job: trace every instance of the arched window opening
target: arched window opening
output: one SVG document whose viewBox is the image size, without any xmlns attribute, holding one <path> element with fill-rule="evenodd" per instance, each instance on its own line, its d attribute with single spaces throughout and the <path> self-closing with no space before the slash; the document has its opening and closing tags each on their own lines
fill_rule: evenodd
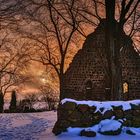
<svg viewBox="0 0 140 140">
<path fill-rule="evenodd" d="M 126 82 L 124 83 L 123 84 L 123 93 L 128 93 L 128 83 Z"/>
<path fill-rule="evenodd" d="M 86 94 L 86 98 L 87 100 L 91 100 L 92 98 L 92 85 L 93 87 L 92 82 L 93 81 L 89 80 L 85 83 Z"/>
<path fill-rule="evenodd" d="M 92 88 L 92 81 L 90 80 L 89 79 L 86 83 L 86 87 L 85 85 L 86 90 L 91 90 Z"/>
<path fill-rule="evenodd" d="M 106 87 L 105 90 L 106 101 L 107 100 L 111 100 L 111 88 L 110 87 Z"/>
</svg>

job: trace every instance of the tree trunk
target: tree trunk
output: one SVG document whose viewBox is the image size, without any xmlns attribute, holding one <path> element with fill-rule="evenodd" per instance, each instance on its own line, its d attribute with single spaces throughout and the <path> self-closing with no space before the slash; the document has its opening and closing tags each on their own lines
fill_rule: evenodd
<svg viewBox="0 0 140 140">
<path fill-rule="evenodd" d="M 4 112 L 3 111 L 4 103 L 4 97 L 2 92 L 0 90 L 0 113 Z"/>
<path fill-rule="evenodd" d="M 61 60 L 60 71 L 59 77 L 60 85 L 60 102 L 64 97 L 63 89 L 64 81 L 64 56 L 62 54 L 61 58 L 62 56 Z"/>
<path fill-rule="evenodd" d="M 64 74 L 63 73 L 61 74 L 59 80 L 60 78 L 60 102 L 64 97 L 63 89 L 64 81 L 63 83 L 64 79 L 63 81 L 64 77 Z"/>
<path fill-rule="evenodd" d="M 115 80 L 116 78 L 116 84 L 115 82 L 116 87 L 115 88 L 116 92 L 115 92 L 117 96 L 116 97 L 117 100 L 122 100 L 122 84 L 123 86 L 122 81 L 122 73 L 121 58 L 120 54 L 121 40 L 121 29 L 119 28 L 116 33 L 117 33 L 116 43 L 115 47 L 116 45 L 116 50 L 115 48 L 116 52 L 116 58 L 115 56 L 116 60 L 115 58 L 116 71 L 116 75 Z"/>
<path fill-rule="evenodd" d="M 12 91 L 11 100 L 9 108 L 10 112 L 16 112 L 16 107 L 17 109 L 16 105 L 17 107 L 16 103 L 17 105 L 16 92 L 14 91 Z"/>
<path fill-rule="evenodd" d="M 110 89 L 111 87 L 111 99 L 114 100 L 121 100 L 121 96 L 122 92 L 121 87 L 122 89 L 122 77 L 121 70 L 120 53 L 120 31 L 116 31 L 118 30 L 117 25 L 117 21 L 116 23 L 114 15 L 115 13 L 115 0 L 105 0 L 106 8 L 106 18 L 107 22 L 106 27 L 106 45 L 108 52 L 107 51 L 108 55 L 107 56 L 109 57 L 108 60 L 111 76 Z M 117 32 L 119 33 L 117 36 Z"/>
</svg>

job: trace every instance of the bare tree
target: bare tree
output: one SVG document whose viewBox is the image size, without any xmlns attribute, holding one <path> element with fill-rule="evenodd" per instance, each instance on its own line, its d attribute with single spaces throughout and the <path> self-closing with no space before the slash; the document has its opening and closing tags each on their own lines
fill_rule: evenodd
<svg viewBox="0 0 140 140">
<path fill-rule="evenodd" d="M 37 98 L 36 94 L 31 93 L 33 94 L 28 94 L 25 96 L 25 100 L 27 104 L 27 107 L 28 105 L 29 109 L 32 109 L 34 104 L 35 104 L 35 101 L 36 103 L 38 99 Z"/>
<path fill-rule="evenodd" d="M 91 24 L 95 27 L 96 26 L 96 22 L 95 21 L 99 21 L 104 18 L 106 19 L 106 47 L 106 53 L 108 62 L 108 66 L 107 70 L 109 74 L 108 77 L 109 77 L 112 99 L 115 100 L 120 100 L 122 99 L 121 94 L 122 96 L 122 72 L 120 59 L 120 55 L 121 51 L 128 43 L 128 42 L 124 43 L 121 39 L 125 31 L 131 39 L 132 37 L 136 39 L 138 38 L 139 30 L 139 21 L 140 15 L 139 17 L 140 5 L 140 1 L 138 0 L 131 0 L 127 1 L 123 0 L 122 1 L 110 0 L 104 0 L 106 1 L 100 0 L 90 0 L 85 2 L 81 0 L 80 2 L 78 11 L 78 16 L 80 16 L 80 20 L 84 19 L 85 23 Z M 56 10 L 59 15 L 64 16 L 57 10 Z M 105 9 L 101 12 L 100 13 L 101 8 Z M 68 22 L 68 21 L 65 17 L 64 20 Z M 91 4 L 91 7 L 88 6 L 88 4 Z M 87 18 L 89 17 L 93 17 L 91 19 Z M 117 4 L 118 8 L 115 8 Z M 95 19 L 93 23 L 92 19 Z M 71 9 L 73 10 L 74 9 L 75 11 L 75 8 Z M 55 9 L 55 7 L 51 6 Z M 138 50 L 136 46 L 137 52 Z M 82 8 L 79 7 L 83 6 L 82 7 Z M 132 45 L 132 44 L 128 44 L 130 45 Z M 84 31 L 84 26 L 83 29 Z M 113 41 L 116 40 L 115 42 Z"/>
<path fill-rule="evenodd" d="M 47 0 L 45 1 L 41 1 L 29 0 L 27 1 L 22 3 L 23 7 L 27 7 L 23 9 L 25 14 L 21 15 L 24 17 L 25 24 L 26 23 L 30 24 L 30 26 L 20 25 L 21 21 L 16 28 L 16 31 L 20 33 L 25 37 L 30 39 L 31 40 L 35 43 L 34 47 L 39 47 L 41 53 L 44 53 L 38 58 L 40 59 L 36 59 L 31 56 L 31 60 L 36 60 L 42 63 L 46 66 L 52 67 L 55 71 L 58 77 L 60 84 L 60 96 L 63 96 L 62 90 L 63 86 L 63 80 L 66 64 L 66 60 L 69 56 L 68 53 L 74 46 L 74 38 L 75 36 L 80 22 L 76 22 L 75 18 L 77 17 L 77 12 L 72 12 L 72 10 L 75 4 L 74 0 L 68 3 L 71 5 L 66 5 L 66 3 L 62 3 L 61 6 L 58 6 L 60 2 Z M 64 14 L 62 18 L 57 12 L 57 11 L 62 11 L 60 12 Z M 66 15 L 67 20 L 69 20 L 70 25 L 63 19 Z M 28 26 L 31 30 L 26 30 L 24 29 Z M 78 30 L 78 32 L 83 32 L 79 30 Z"/>
<path fill-rule="evenodd" d="M 2 40 L 1 38 L 0 58 L 0 93 L 1 99 L 2 101 L 0 103 L 2 104 L 0 105 L 2 109 L 0 110 L 3 110 L 4 100 L 5 94 L 9 92 L 13 89 L 15 88 L 22 83 L 24 83 L 27 79 L 28 81 L 28 77 L 23 76 L 22 73 L 22 72 L 29 61 L 28 56 L 27 50 L 23 48 L 24 46 L 25 45 L 19 46 L 18 46 L 19 44 L 15 41 L 13 42 L 9 39 L 11 38 L 6 37 L 5 39 L 5 36 Z"/>
<path fill-rule="evenodd" d="M 120 100 L 122 99 L 121 94 L 122 96 L 122 72 L 120 59 L 121 49 L 125 47 L 128 43 L 123 43 L 121 39 L 123 35 L 124 30 L 124 26 L 133 13 L 135 14 L 135 12 L 134 12 L 138 6 L 138 5 L 140 1 L 138 0 L 137 1 L 131 0 L 127 2 L 124 0 L 122 0 L 121 4 L 120 15 L 118 22 L 119 23 L 116 23 L 115 16 L 115 5 L 116 0 L 112 0 L 112 1 L 107 0 L 105 1 L 106 11 L 106 18 L 107 22 L 106 33 L 106 44 L 108 52 L 108 58 L 110 70 L 111 76 L 111 80 L 110 84 L 111 89 L 112 97 L 114 100 Z M 133 29 L 131 29 L 130 35 L 131 33 Z M 116 35 L 115 37 L 114 39 L 114 35 Z M 132 21 L 135 22 L 135 21 L 136 20 Z M 132 45 L 132 44 L 128 44 L 130 45 Z M 115 39 L 116 41 L 113 40 Z M 133 24 L 135 24 L 134 22 Z"/>
<path fill-rule="evenodd" d="M 53 88 L 47 85 L 42 85 L 44 86 L 40 86 L 39 90 L 40 89 L 42 99 L 41 100 L 45 102 L 46 102 L 47 106 L 48 106 L 48 110 L 56 109 L 56 107 L 58 104 L 59 100 L 58 93 L 53 89 L 51 89 Z"/>
</svg>

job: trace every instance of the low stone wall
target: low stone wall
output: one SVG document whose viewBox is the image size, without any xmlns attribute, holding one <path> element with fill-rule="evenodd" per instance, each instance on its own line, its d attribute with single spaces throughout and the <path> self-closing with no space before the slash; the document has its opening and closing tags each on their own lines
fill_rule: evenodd
<svg viewBox="0 0 140 140">
<path fill-rule="evenodd" d="M 93 126 L 97 124 L 102 120 L 106 119 L 110 119 L 112 118 L 121 122 L 122 122 L 122 126 L 133 127 L 140 127 L 140 104 L 136 104 L 130 103 L 131 108 L 126 110 L 123 109 L 123 105 L 115 106 L 112 105 L 110 109 L 109 109 L 105 107 L 99 107 L 95 105 L 91 106 L 85 103 L 81 104 L 83 103 L 78 104 L 75 102 L 69 101 L 64 102 L 66 103 L 62 103 L 59 105 L 58 112 L 58 119 L 53 129 L 53 133 L 56 135 L 66 131 L 68 127 L 81 127 L 86 128 L 84 127 L 89 127 Z"/>
</svg>

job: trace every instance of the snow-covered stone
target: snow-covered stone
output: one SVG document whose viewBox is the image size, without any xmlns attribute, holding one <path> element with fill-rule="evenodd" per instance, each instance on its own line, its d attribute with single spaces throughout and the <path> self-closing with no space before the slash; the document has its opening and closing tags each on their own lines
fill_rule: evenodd
<svg viewBox="0 0 140 140">
<path fill-rule="evenodd" d="M 107 110 L 111 110 L 112 108 L 112 106 L 119 107 L 117 106 L 122 106 L 122 108 L 124 111 L 127 110 L 131 109 L 131 104 L 140 105 L 140 100 L 123 101 L 106 101 L 102 102 L 98 101 L 78 101 L 73 99 L 67 98 L 64 99 L 60 102 L 63 104 L 67 102 L 73 102 L 77 104 L 77 105 L 81 104 L 85 104 L 89 106 L 94 106 L 96 107 L 96 111 L 94 112 L 100 111 L 100 108 L 104 108 L 105 109 L 101 112 L 103 113 L 107 111 Z"/>
<path fill-rule="evenodd" d="M 114 120 L 104 119 L 106 120 L 102 120 L 99 124 L 99 132 L 103 134 L 108 134 L 113 135 L 121 133 L 122 125 L 122 123 L 118 122 L 120 121 Z"/>
</svg>

